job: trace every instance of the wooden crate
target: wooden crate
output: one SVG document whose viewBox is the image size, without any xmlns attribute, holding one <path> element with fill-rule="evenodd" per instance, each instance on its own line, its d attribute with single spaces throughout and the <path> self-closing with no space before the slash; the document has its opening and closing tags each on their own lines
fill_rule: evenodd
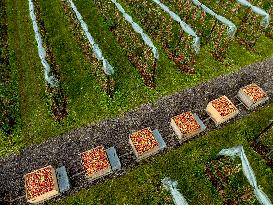
<svg viewBox="0 0 273 205">
<path fill-rule="evenodd" d="M 239 112 L 239 111 L 233 103 L 225 96 L 222 96 L 210 102 L 209 103 L 206 108 L 206 111 L 208 114 L 216 124 L 217 126 L 235 117 Z"/>
<path fill-rule="evenodd" d="M 53 197 L 59 195 L 59 192 L 57 180 L 54 168 L 52 166 L 49 166 L 42 168 L 27 174 L 24 177 L 25 181 L 25 185 L 27 202 L 37 204 L 35 203 L 40 203 Z"/>
<path fill-rule="evenodd" d="M 103 146 L 99 146 L 95 148 L 87 151 L 80 154 L 81 158 L 82 164 L 84 168 L 86 176 L 87 177 L 92 180 L 93 180 L 111 173 L 111 167 L 106 151 Z"/>
<path fill-rule="evenodd" d="M 178 136 L 179 140 L 186 140 L 198 134 L 203 131 L 206 127 L 205 126 L 198 116 L 190 112 L 186 112 L 172 118 L 171 121 L 171 126 L 176 134 Z"/>
<path fill-rule="evenodd" d="M 160 146 L 155 137 L 153 134 L 152 130 L 149 128 L 145 128 L 130 135 L 129 138 L 129 142 L 133 149 L 134 153 L 136 156 L 138 160 L 140 160 L 148 157 L 153 154 L 157 153 L 160 149 Z"/>
<path fill-rule="evenodd" d="M 237 96 L 240 100 L 246 107 L 246 108 L 250 110 L 254 108 L 268 100 L 268 96 L 267 95 L 262 88 L 260 88 L 257 84 L 253 83 L 253 84 L 248 85 L 240 89 Z"/>
</svg>

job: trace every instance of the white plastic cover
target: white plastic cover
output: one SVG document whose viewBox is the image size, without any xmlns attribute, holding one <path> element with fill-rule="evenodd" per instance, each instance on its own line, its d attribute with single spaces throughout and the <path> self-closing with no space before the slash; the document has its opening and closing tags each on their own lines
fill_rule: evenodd
<svg viewBox="0 0 273 205">
<path fill-rule="evenodd" d="M 114 70 L 113 68 L 107 60 L 108 59 L 105 59 L 102 53 L 102 52 L 99 47 L 95 42 L 94 38 L 91 35 L 88 29 L 88 27 L 86 23 L 84 21 L 81 15 L 78 11 L 76 6 L 75 5 L 72 0 L 68 0 L 68 3 L 69 1 L 71 7 L 75 13 L 77 18 L 78 19 L 85 34 L 89 42 L 92 47 L 94 53 L 96 57 L 99 61 L 102 61 L 103 65 L 103 69 L 106 75 L 110 75 L 114 74 Z"/>
<path fill-rule="evenodd" d="M 255 175 L 245 154 L 244 151 L 243 147 L 241 145 L 228 149 L 224 149 L 220 151 L 219 155 L 226 156 L 236 157 L 237 156 L 241 158 L 242 163 L 242 167 L 244 175 L 246 176 L 250 184 L 253 188 L 254 189 L 254 193 L 258 200 L 262 205 L 272 205 L 271 201 L 270 200 L 264 192 L 258 187 Z"/>
<path fill-rule="evenodd" d="M 240 4 L 246 7 L 248 7 L 252 9 L 252 11 L 259 15 L 263 17 L 261 24 L 266 28 L 269 25 L 270 21 L 270 16 L 267 12 L 260 8 L 256 6 L 254 6 L 249 2 L 246 0 L 237 0 Z"/>
<path fill-rule="evenodd" d="M 115 5 L 117 8 L 123 15 L 126 21 L 130 23 L 132 26 L 135 32 L 140 34 L 141 35 L 143 40 L 145 44 L 151 48 L 154 55 L 154 58 L 159 59 L 159 53 L 157 49 L 154 45 L 151 39 L 150 38 L 137 23 L 135 23 L 130 15 L 128 15 L 121 5 L 115 0 L 111 0 Z"/>
<path fill-rule="evenodd" d="M 211 15 L 221 22 L 227 26 L 228 26 L 228 34 L 230 37 L 234 37 L 235 33 L 236 33 L 237 29 L 236 25 L 224 17 L 220 15 L 219 15 L 202 3 L 200 1 L 196 0 L 192 0 L 192 1 L 196 6 L 200 7 L 207 13 Z"/>
<path fill-rule="evenodd" d="M 177 205 L 188 205 L 187 201 L 186 200 L 183 196 L 179 191 L 177 188 L 177 184 L 178 184 L 177 182 L 172 180 L 168 177 L 167 177 L 162 180 L 162 182 L 163 186 L 169 191 L 170 191 L 173 198 L 174 204 Z"/>
<path fill-rule="evenodd" d="M 38 53 L 42 64 L 44 68 L 44 76 L 47 83 L 52 87 L 57 87 L 58 85 L 58 80 L 50 73 L 51 71 L 50 65 L 48 63 L 46 59 L 46 51 L 44 47 L 43 48 L 43 43 L 41 35 L 39 31 L 39 28 L 37 23 L 35 11 L 33 2 L 31 1 L 33 0 L 29 0 L 29 9 L 31 20 L 32 20 L 33 28 L 35 34 L 35 38 L 38 45 L 37 44 L 38 49 Z"/>
<path fill-rule="evenodd" d="M 182 21 L 180 17 L 172 11 L 165 5 L 158 0 L 152 0 L 161 7 L 161 9 L 168 13 L 172 18 L 174 20 L 178 22 L 183 30 L 191 36 L 194 37 L 193 47 L 196 53 L 199 53 L 200 49 L 200 37 L 198 37 L 194 30 L 187 24 L 183 21 Z"/>
</svg>

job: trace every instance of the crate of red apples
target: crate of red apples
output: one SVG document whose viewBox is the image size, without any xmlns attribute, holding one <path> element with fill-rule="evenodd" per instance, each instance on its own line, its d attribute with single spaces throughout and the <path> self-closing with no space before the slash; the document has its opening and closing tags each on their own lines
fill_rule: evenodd
<svg viewBox="0 0 273 205">
<path fill-rule="evenodd" d="M 221 124 L 235 117 L 239 112 L 239 111 L 233 103 L 225 96 L 223 96 L 211 101 L 207 106 L 206 111 L 211 118 L 216 124 L 217 125 Z"/>
<path fill-rule="evenodd" d="M 179 140 L 186 140 L 198 134 L 206 129 L 206 127 L 201 120 L 197 115 L 190 112 L 186 112 L 172 118 L 171 121 L 171 126 L 176 134 L 178 136 Z"/>
<path fill-rule="evenodd" d="M 25 182 L 26 197 L 28 202 L 31 203 L 40 203 L 55 196 L 59 195 L 59 191 L 58 184 L 54 168 L 52 166 L 48 166 L 43 168 L 42 168 L 27 174 L 24 176 Z"/>
<path fill-rule="evenodd" d="M 94 179 L 104 176 L 112 172 L 110 162 L 108 158 L 107 153 L 104 147 L 100 146 L 97 147 L 92 149 L 84 152 L 80 154 L 82 163 L 85 173 L 85 174 L 88 178 L 93 180 Z"/>
<path fill-rule="evenodd" d="M 253 83 L 253 84 L 248 85 L 240 89 L 237 96 L 240 100 L 246 107 L 249 110 L 254 108 L 268 100 L 268 96 L 267 95 L 262 88 L 257 85 L 258 84 Z"/>
<path fill-rule="evenodd" d="M 145 128 L 143 129 L 133 133 L 129 136 L 129 142 L 137 158 L 137 160 L 140 160 L 148 157 L 158 152 L 162 149 L 166 147 L 166 145 L 158 130 L 156 130 L 152 131 L 151 128 Z"/>
</svg>

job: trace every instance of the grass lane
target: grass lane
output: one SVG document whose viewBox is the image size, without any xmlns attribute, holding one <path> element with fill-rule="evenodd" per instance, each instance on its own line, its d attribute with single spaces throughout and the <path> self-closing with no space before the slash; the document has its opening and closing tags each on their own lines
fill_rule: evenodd
<svg viewBox="0 0 273 205">
<path fill-rule="evenodd" d="M 0 130 L 6 135 L 5 139 L 11 141 L 12 139 L 12 134 L 17 132 L 19 128 L 19 124 L 20 118 L 19 114 L 18 89 L 18 75 L 16 67 L 13 66 L 15 61 L 14 58 L 14 51 L 10 48 L 9 43 L 9 25 L 7 11 L 8 10 L 7 5 L 7 1 L 3 0 L 0 4 L 1 7 L 0 12 L 0 20 L 1 18 L 0 25 Z"/>
</svg>

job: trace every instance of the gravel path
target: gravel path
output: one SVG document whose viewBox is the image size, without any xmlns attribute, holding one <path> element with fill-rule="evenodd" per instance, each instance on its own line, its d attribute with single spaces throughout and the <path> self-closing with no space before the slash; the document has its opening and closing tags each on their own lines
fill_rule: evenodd
<svg viewBox="0 0 273 205">
<path fill-rule="evenodd" d="M 137 109 L 130 112 L 119 118 L 107 120 L 97 124 L 88 126 L 68 133 L 39 145 L 33 145 L 24 150 L 18 155 L 12 155 L 8 157 L 0 159 L 0 197 L 7 195 L 12 198 L 15 198 L 24 195 L 24 186 L 23 175 L 34 170 L 50 164 L 56 167 L 65 165 L 71 178 L 72 188 L 66 195 L 69 195 L 76 192 L 80 189 L 100 182 L 108 178 L 115 177 L 125 174 L 130 167 L 137 165 L 135 158 L 128 142 L 128 135 L 133 132 L 149 126 L 154 129 L 158 128 L 167 143 L 169 149 L 179 145 L 169 124 L 170 118 L 185 111 L 191 110 L 199 115 L 203 120 L 208 117 L 204 111 L 208 102 L 222 95 L 226 95 L 236 104 L 240 103 L 234 98 L 239 89 L 243 86 L 254 82 L 261 86 L 268 94 L 271 100 L 273 97 L 273 57 L 265 61 L 250 65 L 237 72 L 221 76 L 201 85 L 181 91 L 171 96 L 163 97 L 154 104 L 147 104 Z M 123 168 L 118 172 L 94 182 L 90 182 L 86 180 L 83 174 L 72 176 L 83 171 L 81 167 L 79 153 L 99 145 L 107 147 L 115 146 L 120 157 Z M 238 108 L 241 112 L 236 119 L 243 117 L 249 113 L 241 104 Z M 211 121 L 207 121 L 208 131 L 216 128 Z M 25 197 L 14 202 L 14 204 L 26 204 Z M 59 198 L 53 200 L 61 199 Z"/>
</svg>

